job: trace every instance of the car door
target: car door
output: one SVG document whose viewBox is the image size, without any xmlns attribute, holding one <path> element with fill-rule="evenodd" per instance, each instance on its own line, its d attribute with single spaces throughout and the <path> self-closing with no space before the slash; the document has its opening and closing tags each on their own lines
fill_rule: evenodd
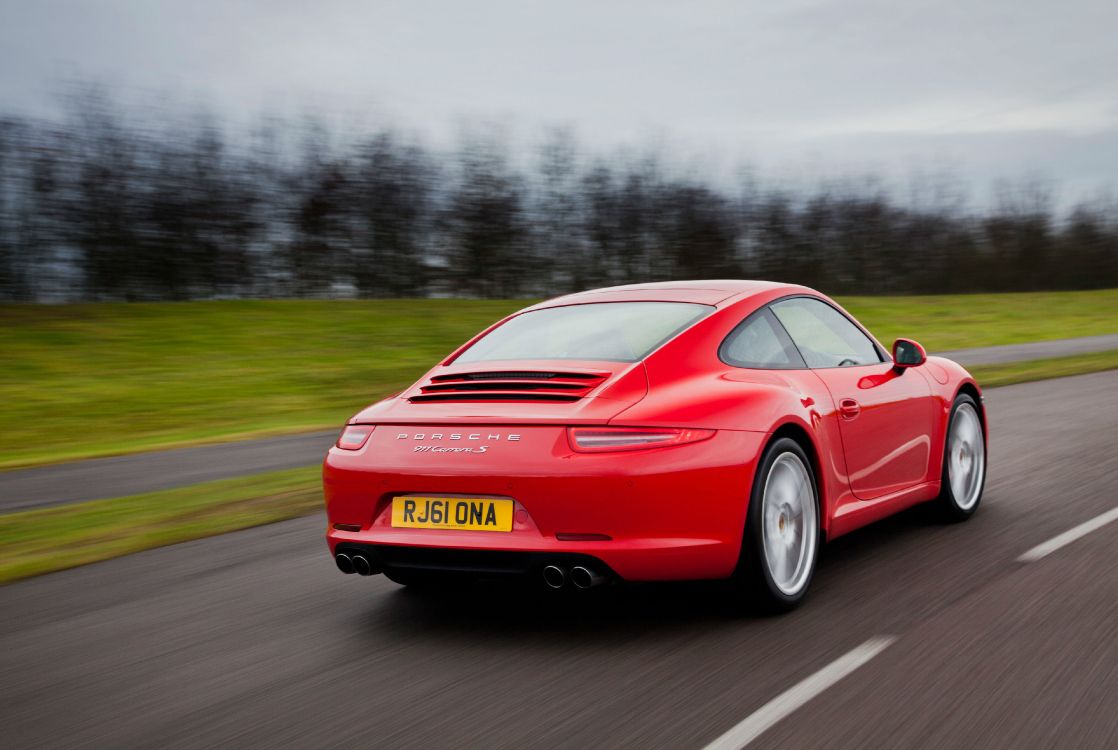
<svg viewBox="0 0 1118 750">
<path fill-rule="evenodd" d="M 793 297 L 771 304 L 772 313 L 785 329 L 809 368 L 823 381 L 832 397 L 839 416 L 840 430 L 851 488 L 858 498 L 868 500 L 908 488 L 926 480 L 931 454 L 931 428 L 935 408 L 929 383 L 919 373 L 894 369 L 893 364 L 867 335 L 838 309 L 819 299 L 811 297 Z"/>
</svg>

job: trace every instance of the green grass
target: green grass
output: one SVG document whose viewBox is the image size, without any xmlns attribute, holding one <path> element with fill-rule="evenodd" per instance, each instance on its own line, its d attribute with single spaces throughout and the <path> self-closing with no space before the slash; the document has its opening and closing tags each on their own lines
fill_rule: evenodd
<svg viewBox="0 0 1118 750">
<path fill-rule="evenodd" d="M 201 442 L 337 426 L 365 405 L 408 384 L 475 332 L 523 304 L 511 301 L 400 300 L 356 302 L 258 301 L 0 307 L 0 468 Z"/>
<path fill-rule="evenodd" d="M 968 368 L 981 385 L 986 388 L 1109 370 L 1118 369 L 1118 352 L 1113 350 L 1094 353 L 1016 363 L 977 366 Z"/>
<path fill-rule="evenodd" d="M 143 304 L 0 305 L 0 468 L 220 440 L 337 426 L 363 406 L 410 383 L 438 360 L 485 325 L 524 305 L 525 301 L 427 300 L 373 301 L 235 301 Z M 915 337 L 931 351 L 1118 332 L 1118 289 L 1086 292 L 922 297 L 859 297 L 840 300 L 888 345 L 897 335 Z"/>
<path fill-rule="evenodd" d="M 888 347 L 896 337 L 914 337 L 931 352 L 976 347 L 1023 343 L 1034 341 L 1118 333 L 1118 289 L 1079 292 L 1058 292 L 898 297 L 843 297 L 838 301 L 860 320 Z"/>
<path fill-rule="evenodd" d="M 322 507 L 320 468 L 313 467 L 212 482 L 181 488 L 120 498 L 0 515 L 0 584 L 153 548 L 301 516 Z"/>
</svg>

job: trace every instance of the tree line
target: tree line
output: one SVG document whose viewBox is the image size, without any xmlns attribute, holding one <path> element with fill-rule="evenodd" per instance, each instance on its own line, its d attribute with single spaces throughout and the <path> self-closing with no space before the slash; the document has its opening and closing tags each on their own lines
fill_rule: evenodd
<svg viewBox="0 0 1118 750">
<path fill-rule="evenodd" d="M 531 155 L 512 158 L 499 130 L 481 128 L 464 135 L 455 149 L 435 149 L 393 128 L 342 138 L 322 125 L 269 121 L 247 135 L 231 137 L 218 121 L 201 115 L 169 118 L 124 113 L 102 95 L 74 96 L 59 117 L 0 116 L 0 300 L 175 300 L 230 297 L 532 297 L 613 284 L 686 278 L 761 278 L 799 282 L 835 293 L 929 293 L 1118 287 L 1118 203 L 1091 201 L 1057 212 L 1050 192 L 1034 184 L 1008 188 L 987 208 L 973 210 L 951 185 L 928 184 L 922 198 L 902 201 L 881 185 L 848 183 L 793 189 L 768 184 L 745 171 L 731 184 L 678 168 L 653 151 L 609 157 L 587 153 L 568 131 L 550 131 Z"/>
</svg>

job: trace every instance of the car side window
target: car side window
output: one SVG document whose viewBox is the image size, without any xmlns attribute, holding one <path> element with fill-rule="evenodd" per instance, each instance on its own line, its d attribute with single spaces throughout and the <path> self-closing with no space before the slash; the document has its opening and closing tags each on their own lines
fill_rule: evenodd
<svg viewBox="0 0 1118 750">
<path fill-rule="evenodd" d="M 883 361 L 877 347 L 863 332 L 841 313 L 822 301 L 806 297 L 796 297 L 774 303 L 771 309 L 791 338 L 808 366 L 814 369 L 875 364 Z"/>
<path fill-rule="evenodd" d="M 750 316 L 732 332 L 724 341 L 719 352 L 721 359 L 728 364 L 739 367 L 758 369 L 803 369 L 806 365 L 787 334 L 768 309 L 764 309 Z"/>
</svg>

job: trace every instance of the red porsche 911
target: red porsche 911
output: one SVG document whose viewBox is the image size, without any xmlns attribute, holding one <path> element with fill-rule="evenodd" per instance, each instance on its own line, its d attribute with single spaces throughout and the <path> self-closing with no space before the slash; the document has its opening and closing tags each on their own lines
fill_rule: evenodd
<svg viewBox="0 0 1118 750">
<path fill-rule="evenodd" d="M 607 582 L 731 578 L 757 602 L 784 609 L 799 603 L 810 585 L 820 543 L 919 503 L 933 502 L 951 519 L 967 519 L 979 505 L 986 477 L 986 416 L 978 384 L 958 363 L 927 355 L 919 343 L 898 338 L 890 353 L 834 301 L 808 287 L 755 281 L 695 281 L 614 287 L 565 296 L 529 307 L 493 325 L 444 359 L 412 386 L 351 418 L 323 465 L 329 545 L 339 570 L 366 575 L 381 573 L 400 584 L 420 584 L 460 577 L 532 576 L 550 588 L 588 588 Z"/>
</svg>

